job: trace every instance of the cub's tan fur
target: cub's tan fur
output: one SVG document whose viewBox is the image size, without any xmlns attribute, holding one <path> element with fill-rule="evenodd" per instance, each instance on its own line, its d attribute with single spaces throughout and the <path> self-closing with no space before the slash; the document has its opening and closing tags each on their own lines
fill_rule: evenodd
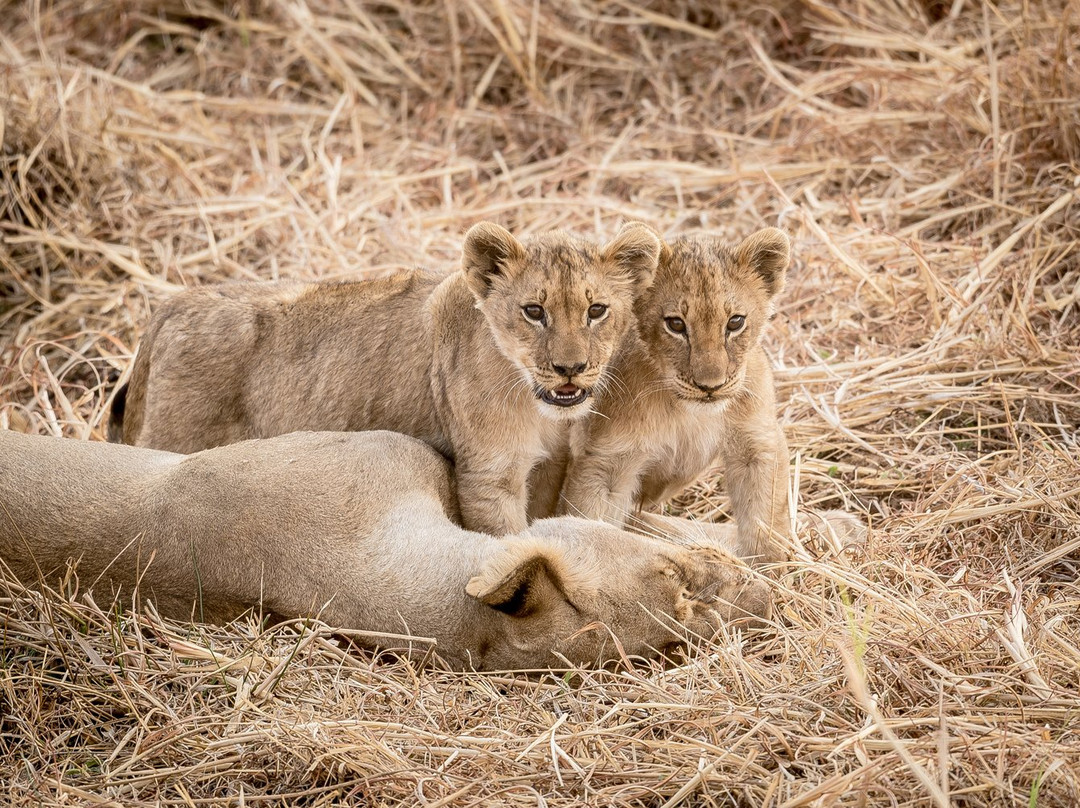
<svg viewBox="0 0 1080 808">
<path fill-rule="evenodd" d="M 639 328 L 612 362 L 612 382 L 593 415 L 574 427 L 559 511 L 623 525 L 635 511 L 651 509 L 683 490 L 721 458 L 738 530 L 737 551 L 744 558 L 770 562 L 783 556 L 782 537 L 788 535 L 788 448 L 777 421 L 772 372 L 760 342 L 789 263 L 789 241 L 781 231 L 771 228 L 757 232 L 734 247 L 708 236 L 680 237 L 664 247 L 653 285 L 639 297 L 635 309 Z"/>
<path fill-rule="evenodd" d="M 349 283 L 273 283 L 228 285 L 190 290 L 168 301 L 155 313 L 140 346 L 128 389 L 117 396 L 114 415 L 125 443 L 180 452 L 306 429 L 352 431 L 384 428 L 421 438 L 455 462 L 463 523 L 467 528 L 496 534 L 517 533 L 526 527 L 527 480 L 531 469 L 564 441 L 569 422 L 589 413 L 591 394 L 603 385 L 607 362 L 632 323 L 633 298 L 653 279 L 661 241 L 646 226 L 627 227 L 603 249 L 558 231 L 519 241 L 498 225 L 483 222 L 469 230 L 464 243 L 462 270 L 443 279 L 417 270 L 384 279 Z"/>
<path fill-rule="evenodd" d="M 168 616 L 226 621 L 253 607 L 283 617 L 318 616 L 335 627 L 435 638 L 438 653 L 451 667 L 480 669 L 541 668 L 600 663 L 628 655 L 653 656 L 692 633 L 709 636 L 726 620 L 769 612 L 769 589 L 744 566 L 718 549 L 682 547 L 569 516 L 540 521 L 523 534 L 500 539 L 459 529 L 446 514 L 456 504 L 449 464 L 424 443 L 392 432 L 301 433 L 234 444 L 189 455 L 0 431 L 0 558 L 21 580 L 50 583 L 74 559 L 84 588 L 138 590 Z M 429 648 L 373 637 L 370 643 L 423 655 Z"/>
</svg>

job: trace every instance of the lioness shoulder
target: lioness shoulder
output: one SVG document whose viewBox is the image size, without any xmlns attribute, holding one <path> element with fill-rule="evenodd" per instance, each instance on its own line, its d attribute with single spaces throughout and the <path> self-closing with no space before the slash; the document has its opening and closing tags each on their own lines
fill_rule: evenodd
<svg viewBox="0 0 1080 808">
<path fill-rule="evenodd" d="M 124 442 L 187 453 L 221 444 L 301 430 L 392 430 L 423 439 L 455 462 L 462 519 L 467 528 L 502 535 L 526 528 L 527 477 L 534 466 L 564 440 L 570 422 L 587 414 L 606 376 L 608 362 L 632 323 L 634 298 L 653 280 L 661 241 L 646 227 L 627 228 L 603 247 L 558 231 L 519 240 L 497 224 L 480 223 L 466 234 L 461 270 L 443 278 L 417 270 L 382 279 L 341 283 L 255 283 L 208 288 L 182 293 L 154 314 L 139 350 L 126 394 L 117 396 L 116 414 Z"/>
<path fill-rule="evenodd" d="M 782 555 L 780 538 L 788 533 L 788 452 L 777 418 L 772 371 L 760 341 L 783 283 L 790 258 L 790 241 L 781 231 L 768 227 L 734 246 L 710 235 L 675 238 L 663 248 L 654 283 L 636 300 L 637 329 L 611 364 L 614 383 L 592 416 L 575 427 L 559 511 L 626 524 L 638 509 L 651 509 L 680 492 L 721 459 L 737 525 L 739 555 L 761 561 L 775 560 Z"/>
</svg>

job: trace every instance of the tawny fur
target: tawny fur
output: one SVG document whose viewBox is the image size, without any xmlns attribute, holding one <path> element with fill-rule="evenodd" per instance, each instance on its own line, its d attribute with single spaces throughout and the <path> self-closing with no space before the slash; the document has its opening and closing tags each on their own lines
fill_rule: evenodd
<svg viewBox="0 0 1080 808">
<path fill-rule="evenodd" d="M 481 669 L 544 668 L 603 663 L 627 655 L 652 657 L 691 634 L 710 636 L 724 621 L 769 613 L 769 587 L 717 547 L 684 547 L 575 518 L 542 519 L 525 533 L 500 539 L 460 529 L 446 514 L 456 503 L 449 464 L 424 443 L 392 432 L 301 433 L 234 444 L 189 455 L 0 431 L 0 558 L 22 581 L 53 583 L 73 560 L 84 589 L 137 591 L 167 616 L 225 622 L 253 608 L 286 618 L 315 615 L 334 627 L 435 638 L 437 654 L 452 667 Z M 422 656 L 430 648 L 373 638 L 367 643 Z"/>
<path fill-rule="evenodd" d="M 652 509 L 683 490 L 721 460 L 738 531 L 736 553 L 744 558 L 765 563 L 783 558 L 789 529 L 788 449 L 777 419 L 772 371 L 760 341 L 789 264 L 789 241 L 781 231 L 769 227 L 732 246 L 710 236 L 681 237 L 664 246 L 654 282 L 639 298 L 635 307 L 639 331 L 630 334 L 611 364 L 612 382 L 591 416 L 574 426 L 569 443 L 570 456 L 557 512 L 601 519 L 617 525 L 632 524 L 635 512 Z M 738 331 L 728 330 L 731 316 L 745 316 L 745 325 Z M 682 323 L 683 334 L 671 331 Z M 543 474 L 558 476 L 548 468 Z"/>
<path fill-rule="evenodd" d="M 308 429 L 349 431 L 387 429 L 418 437 L 454 461 L 464 526 L 497 535 L 520 532 L 527 524 L 527 482 L 530 471 L 564 441 L 570 422 L 589 413 L 591 398 L 564 408 L 541 399 L 568 382 L 591 394 L 603 387 L 607 363 L 633 322 L 633 299 L 652 279 L 661 246 L 658 237 L 643 225 L 626 228 L 604 248 L 557 231 L 520 241 L 499 226 L 484 222 L 471 228 L 464 241 L 462 270 L 444 278 L 420 271 L 406 272 L 385 279 L 345 283 L 261 283 L 208 287 L 181 293 L 156 311 L 139 348 L 128 389 L 118 396 L 114 411 L 124 443 L 185 453 L 238 441 Z M 526 311 L 542 311 L 541 318 L 527 318 Z"/>
</svg>

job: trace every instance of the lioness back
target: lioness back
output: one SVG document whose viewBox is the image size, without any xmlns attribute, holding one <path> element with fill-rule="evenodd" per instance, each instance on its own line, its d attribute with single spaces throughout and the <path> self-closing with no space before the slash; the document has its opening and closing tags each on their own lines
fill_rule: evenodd
<svg viewBox="0 0 1080 808">
<path fill-rule="evenodd" d="M 429 381 L 430 349 L 423 304 L 442 279 L 433 273 L 409 270 L 384 279 L 334 283 L 273 282 L 232 284 L 189 290 L 167 301 L 155 314 L 140 345 L 124 403 L 122 436 L 125 443 L 185 453 L 248 439 L 304 430 L 345 431 L 388 429 L 413 435 L 440 449 L 445 443 L 434 417 Z M 402 324 L 411 325 L 410 345 L 402 345 Z"/>
</svg>

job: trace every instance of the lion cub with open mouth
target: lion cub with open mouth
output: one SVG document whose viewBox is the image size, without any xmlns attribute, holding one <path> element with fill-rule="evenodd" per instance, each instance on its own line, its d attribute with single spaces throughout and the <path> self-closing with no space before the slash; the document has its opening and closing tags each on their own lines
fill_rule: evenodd
<svg viewBox="0 0 1080 808">
<path fill-rule="evenodd" d="M 737 554 L 762 563 L 782 558 L 782 538 L 789 533 L 787 444 L 777 419 L 772 371 L 761 344 L 763 328 L 772 314 L 775 297 L 781 291 L 790 258 L 790 243 L 784 232 L 767 227 L 733 247 L 711 236 L 681 236 L 663 247 L 654 283 L 639 296 L 635 308 L 639 335 L 631 335 L 612 363 L 613 381 L 591 417 L 575 425 L 558 512 L 602 519 L 617 525 L 633 523 L 636 511 L 652 509 L 685 489 L 712 466 L 718 457 L 723 461 L 737 532 Z"/>
<path fill-rule="evenodd" d="M 652 280 L 662 244 L 645 225 L 627 226 L 604 248 L 557 231 L 519 241 L 503 228 L 485 221 L 466 233 L 461 270 L 445 277 L 421 271 L 402 272 L 384 279 L 337 283 L 278 282 L 222 285 L 191 290 L 172 298 L 155 313 L 140 346 L 129 385 L 114 398 L 110 435 L 137 446 L 187 453 L 244 440 L 304 430 L 393 430 L 421 439 L 454 461 L 463 523 L 467 529 L 499 535 L 521 532 L 527 525 L 527 479 L 534 466 L 564 443 L 568 422 L 588 414 L 594 393 L 604 384 L 607 363 L 633 321 L 633 301 Z"/>
</svg>

